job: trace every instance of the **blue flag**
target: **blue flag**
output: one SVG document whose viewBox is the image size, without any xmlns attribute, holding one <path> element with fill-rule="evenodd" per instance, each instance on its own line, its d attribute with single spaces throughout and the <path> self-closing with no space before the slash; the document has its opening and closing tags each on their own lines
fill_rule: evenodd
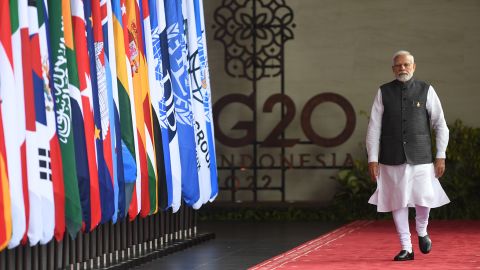
<svg viewBox="0 0 480 270">
<path fill-rule="evenodd" d="M 181 1 L 169 0 L 165 1 L 166 20 L 167 34 L 169 50 L 169 59 L 172 84 L 176 114 L 177 126 L 177 131 L 181 144 L 179 145 L 181 162 L 182 176 L 182 194 L 185 202 L 197 210 L 201 205 L 197 167 L 196 145 L 195 143 L 191 100 L 191 93 L 188 87 L 187 52 L 185 36 L 185 29 L 181 8 L 182 8 Z"/>
<path fill-rule="evenodd" d="M 205 112 L 207 128 L 207 134 L 210 157 L 211 192 L 210 201 L 213 201 L 218 194 L 218 175 L 217 171 L 216 158 L 214 132 L 212 113 L 211 92 L 209 76 L 208 64 L 207 49 L 204 18 L 203 5 L 203 0 L 193 0 L 195 11 L 196 29 L 198 48 L 198 52 L 200 63 L 200 71 L 201 75 L 203 100 Z"/>
</svg>

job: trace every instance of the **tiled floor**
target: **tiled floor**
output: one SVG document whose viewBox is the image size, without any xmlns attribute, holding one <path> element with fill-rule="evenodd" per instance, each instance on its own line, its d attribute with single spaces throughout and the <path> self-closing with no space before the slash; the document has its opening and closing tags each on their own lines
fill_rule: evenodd
<svg viewBox="0 0 480 270">
<path fill-rule="evenodd" d="M 214 232 L 217 238 L 161 258 L 138 267 L 136 269 L 146 270 L 151 269 L 174 270 L 229 270 L 246 269 L 274 256 L 293 248 L 307 241 L 332 230 L 343 224 L 338 223 L 312 222 L 297 222 L 293 223 L 279 222 L 258 223 L 234 222 L 199 222 L 199 232 Z"/>
</svg>

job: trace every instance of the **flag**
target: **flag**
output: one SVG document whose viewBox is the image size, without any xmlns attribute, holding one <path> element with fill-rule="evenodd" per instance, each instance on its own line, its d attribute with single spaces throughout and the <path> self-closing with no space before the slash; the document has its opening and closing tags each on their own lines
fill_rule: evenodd
<svg viewBox="0 0 480 270">
<path fill-rule="evenodd" d="M 148 190 L 141 190 L 147 187 L 148 189 L 149 178 L 146 151 L 145 124 L 144 118 L 142 93 L 144 85 L 143 79 L 148 79 L 142 77 L 141 65 L 144 65 L 142 50 L 143 39 L 140 35 L 140 40 L 138 34 L 141 29 L 138 6 L 134 0 L 125 0 L 126 4 L 128 39 L 133 88 L 136 120 L 136 133 L 138 138 L 136 151 L 138 151 L 138 162 L 137 169 L 139 172 L 134 190 L 132 201 L 130 202 L 129 215 L 130 220 L 134 219 L 141 209 L 149 209 L 149 197 L 142 195 L 148 194 Z"/>
<path fill-rule="evenodd" d="M 6 92 L 13 92 L 14 87 L 13 72 L 12 46 L 10 23 L 10 18 L 9 1 L 2 1 L 0 4 L 0 23 L 2 26 L 2 31 L 0 31 L 0 115 L 0 252 L 7 246 L 12 236 L 12 208 L 10 196 L 10 192 L 7 160 L 7 152 L 5 143 L 8 143 L 5 130 L 8 130 L 8 126 L 4 127 L 4 123 L 3 119 L 4 115 L 4 110 L 12 107 L 6 106 L 5 97 Z"/>
<path fill-rule="evenodd" d="M 111 143 L 112 153 L 113 171 L 114 193 L 114 213 L 111 220 L 116 223 L 118 217 L 119 205 L 124 205 L 125 201 L 123 166 L 123 158 L 122 154 L 119 113 L 119 105 L 118 88 L 115 53 L 113 33 L 112 10 L 110 1 L 102 0 L 101 3 L 101 10 L 105 58 L 106 63 L 105 64 L 107 79 L 107 84 L 109 107 L 109 114 L 111 133 Z M 123 207 L 120 211 L 124 211 Z"/>
<path fill-rule="evenodd" d="M 72 18 L 72 22 L 76 55 L 78 66 L 78 73 L 79 87 L 81 98 L 81 103 L 80 111 L 83 115 L 84 136 L 85 140 L 86 153 L 88 164 L 89 179 L 85 182 L 79 182 L 79 188 L 83 215 L 84 230 L 88 232 L 92 230 L 100 223 L 101 217 L 100 199 L 97 160 L 95 145 L 95 129 L 93 107 L 93 102 L 89 58 L 87 47 L 86 32 L 83 0 L 71 0 Z"/>
<path fill-rule="evenodd" d="M 65 228 L 65 199 L 63 173 L 63 166 L 59 139 L 58 138 L 57 131 L 54 94 L 52 91 L 53 87 L 53 72 L 50 61 L 50 30 L 48 16 L 47 0 L 41 0 L 37 2 L 37 7 L 39 22 L 40 55 L 42 64 L 43 92 L 45 110 L 47 127 L 46 134 L 50 142 L 48 148 L 38 152 L 48 164 L 48 168 L 44 168 L 44 173 L 46 173 L 48 178 L 51 178 L 53 189 L 53 194 L 49 194 L 49 204 L 54 203 L 54 210 L 53 223 L 48 223 L 52 221 L 50 216 L 45 216 L 44 223 L 45 234 L 41 242 L 43 245 L 52 239 L 50 234 L 53 226 L 53 233 L 57 241 L 63 239 Z"/>
<path fill-rule="evenodd" d="M 155 141 L 155 136 L 159 136 L 160 131 L 157 124 L 155 129 L 153 122 L 158 123 L 156 116 L 152 111 L 152 102 L 150 96 L 150 91 L 153 90 L 154 73 L 153 52 L 149 9 L 147 0 L 139 0 L 139 8 L 142 28 L 142 32 L 139 33 L 139 36 L 143 37 L 143 42 L 144 68 L 140 70 L 144 73 L 141 75 L 148 79 L 147 83 L 142 92 L 144 112 L 145 126 L 146 144 L 149 180 L 148 187 L 148 196 L 150 199 L 149 208 L 143 209 L 143 216 L 150 214 L 156 213 L 158 209 L 158 196 L 157 192 L 158 188 L 158 174 L 164 175 L 163 162 L 157 162 L 157 157 L 162 156 L 162 152 L 156 154 L 157 148 L 162 145 L 155 142 L 161 142 L 161 140 Z"/>
<path fill-rule="evenodd" d="M 90 178 L 89 174 L 88 159 L 86 148 L 86 144 L 84 122 L 82 108 L 82 100 L 79 88 L 79 80 L 78 71 L 75 48 L 73 36 L 73 32 L 71 6 L 70 0 L 62 0 L 62 14 L 64 22 L 64 32 L 69 83 L 68 87 L 69 91 L 71 105 L 72 125 L 76 128 L 73 128 L 74 147 L 77 178 L 77 182 L 74 188 L 72 183 L 72 195 L 75 191 L 75 213 L 72 212 L 72 219 L 74 216 L 74 225 L 75 231 L 69 231 L 73 238 L 78 232 L 82 225 L 82 215 L 80 199 L 79 186 L 83 187 L 89 183 Z"/>
<path fill-rule="evenodd" d="M 78 187 L 77 173 L 75 159 L 75 154 L 72 119 L 72 111 L 69 94 L 69 81 L 68 74 L 66 41 L 63 30 L 64 22 L 62 14 L 62 10 L 66 5 L 63 1 L 60 6 L 59 3 L 53 0 L 48 0 L 50 36 L 50 46 L 51 50 L 50 59 L 50 64 L 53 74 L 53 93 L 55 104 L 56 119 L 58 139 L 60 144 L 62 160 L 65 200 L 65 217 L 66 227 L 72 238 L 80 230 L 81 224 L 81 208 Z M 71 32 L 67 34 L 71 35 Z"/>
<path fill-rule="evenodd" d="M 27 232 L 30 245 L 35 245 L 43 238 L 43 224 L 42 207 L 49 207 L 49 205 L 42 206 L 42 199 L 45 189 L 51 189 L 51 183 L 46 177 L 42 178 L 43 175 L 40 171 L 41 166 L 46 162 L 39 153 L 49 143 L 48 139 L 44 137 L 40 137 L 41 133 L 37 130 L 37 126 L 41 126 L 41 116 L 37 117 L 36 99 L 39 91 L 43 95 L 43 84 L 40 59 L 40 50 L 38 36 L 38 27 L 37 10 L 34 2 L 29 2 L 28 6 L 26 2 L 22 1 L 19 7 L 21 20 L 27 21 L 29 38 L 25 41 L 26 46 L 22 46 L 24 75 L 24 90 L 26 121 L 27 168 L 28 178 L 29 216 L 28 221 L 29 223 Z"/>
<path fill-rule="evenodd" d="M 89 49 L 93 91 L 95 128 L 97 152 L 97 160 L 99 175 L 99 181 L 102 216 L 101 222 L 104 223 L 112 219 L 114 208 L 114 195 L 112 175 L 113 168 L 112 159 L 109 112 L 108 103 L 107 82 L 105 66 L 105 61 L 103 37 L 101 22 L 100 4 L 98 0 L 93 0 L 89 3 L 85 2 L 85 17 L 88 18 L 87 23 L 87 38 L 89 42 Z"/>
<path fill-rule="evenodd" d="M 205 91 L 202 90 L 202 82 L 199 56 L 198 49 L 197 31 L 194 6 L 193 0 L 183 0 L 183 3 L 186 4 L 187 20 L 187 32 L 189 72 L 190 78 L 190 89 L 192 97 L 192 104 L 194 127 L 195 134 L 196 152 L 198 160 L 198 167 L 200 195 L 203 205 L 209 201 L 211 194 L 210 159 L 210 149 L 208 139 L 205 113 L 204 106 L 204 97 Z"/>
<path fill-rule="evenodd" d="M 216 161 L 216 157 L 214 133 L 212 110 L 211 93 L 209 74 L 206 37 L 204 17 L 203 4 L 203 0 L 193 0 L 194 2 L 196 26 L 197 30 L 197 37 L 198 51 L 200 63 L 200 72 L 202 84 L 202 89 L 204 100 L 204 105 L 207 130 L 208 144 L 209 146 L 210 160 L 211 192 L 210 201 L 214 200 L 218 194 L 218 177 Z"/>
<path fill-rule="evenodd" d="M 195 143 L 191 99 L 191 93 L 188 87 L 187 52 L 185 40 L 185 36 L 184 25 L 182 15 L 182 8 L 181 1 L 170 0 L 166 0 L 165 5 L 166 21 L 169 51 L 169 60 L 172 77 L 172 86 L 174 97 L 177 125 L 177 129 L 180 145 L 179 143 L 182 174 L 182 194 L 187 205 L 191 205 L 194 209 L 198 209 L 202 204 L 200 197 L 197 167 L 196 147 Z"/>
<path fill-rule="evenodd" d="M 159 207 L 164 210 L 172 206 L 174 213 L 179 209 L 181 199 L 181 168 L 175 114 L 175 108 L 173 102 L 173 96 L 169 72 L 170 67 L 169 60 L 164 5 L 163 0 L 160 1 L 149 1 L 152 42 L 153 48 L 153 62 L 154 80 L 150 80 L 151 86 L 151 92 L 152 106 L 155 113 L 158 124 L 154 121 L 154 126 L 159 124 L 161 133 L 155 136 L 157 159 L 157 165 L 163 161 L 164 173 L 160 174 L 159 168 L 159 185 L 158 189 L 159 195 Z"/>
<path fill-rule="evenodd" d="M 6 151 L 4 141 L 4 132 L 2 116 L 1 115 L 2 109 L 0 106 L 0 253 L 7 245 L 10 240 L 12 231 L 11 208 L 9 189 L 8 178 L 7 166 L 6 161 Z M 2 44 L 0 42 L 0 65 L 4 64 L 2 59 L 4 55 L 5 51 Z M 4 17 L 3 10 L 4 6 L 0 6 L 0 15 Z M 3 86 L 0 84 L 0 93 L 2 90 Z"/>
<path fill-rule="evenodd" d="M 117 79 L 119 106 L 121 137 L 121 147 L 122 151 L 125 187 L 125 199 L 123 204 L 119 205 L 119 212 L 121 219 L 125 216 L 131 201 L 133 191 L 137 177 L 137 166 L 135 132 L 135 112 L 133 99 L 132 79 L 128 46 L 128 34 L 126 24 L 126 17 L 125 0 L 112 0 L 112 4 L 114 37 L 117 74 Z"/>
<path fill-rule="evenodd" d="M 12 237 L 9 243 L 8 248 L 14 248 L 19 244 L 27 230 L 28 221 L 26 215 L 26 211 L 29 206 L 24 204 L 28 197 L 24 184 L 26 180 L 26 126 L 23 85 L 22 50 L 22 30 L 19 18 L 18 3 L 16 0 L 10 0 L 10 18 L 12 46 L 13 66 L 13 74 L 8 73 L 4 74 L 5 78 L 9 77 L 14 78 L 14 84 L 10 85 L 10 91 L 6 90 L 1 104 L 5 104 L 4 115 L 5 126 L 10 127 L 4 130 L 5 140 L 8 159 L 8 167 L 10 186 L 10 194 L 12 201 L 12 224 L 13 228 Z M 15 118 L 10 116 L 15 114 Z"/>
</svg>

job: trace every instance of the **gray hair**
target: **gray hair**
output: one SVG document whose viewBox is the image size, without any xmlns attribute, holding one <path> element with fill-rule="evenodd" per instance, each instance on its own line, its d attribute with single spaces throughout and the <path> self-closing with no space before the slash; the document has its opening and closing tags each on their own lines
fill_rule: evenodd
<svg viewBox="0 0 480 270">
<path fill-rule="evenodd" d="M 400 50 L 395 53 L 394 54 L 392 58 L 392 62 L 393 66 L 395 64 L 395 60 L 398 56 L 402 55 L 409 56 L 411 59 L 413 64 L 414 62 L 414 56 L 409 52 L 405 50 Z"/>
</svg>

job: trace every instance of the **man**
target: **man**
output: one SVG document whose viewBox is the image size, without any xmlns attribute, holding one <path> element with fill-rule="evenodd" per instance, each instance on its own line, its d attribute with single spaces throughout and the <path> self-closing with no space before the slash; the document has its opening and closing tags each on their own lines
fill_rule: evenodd
<svg viewBox="0 0 480 270">
<path fill-rule="evenodd" d="M 440 101 L 432 86 L 424 82 L 412 78 L 416 67 L 413 55 L 406 51 L 399 51 L 394 54 L 392 69 L 396 79 L 381 86 L 377 93 L 372 108 L 366 139 L 369 172 L 373 181 L 377 181 L 377 189 L 368 202 L 377 205 L 377 212 L 392 212 L 395 225 L 400 239 L 401 251 L 394 257 L 395 261 L 414 260 L 414 255 L 410 235 L 408 219 L 408 207 L 415 207 L 416 216 L 415 218 L 420 250 L 425 254 L 430 252 L 432 245 L 427 229 L 430 208 L 438 207 L 450 202 L 438 180 L 443 174 L 445 170 L 445 160 L 449 134 Z M 436 159 L 432 164 L 431 127 L 435 131 L 436 147 Z"/>
</svg>

